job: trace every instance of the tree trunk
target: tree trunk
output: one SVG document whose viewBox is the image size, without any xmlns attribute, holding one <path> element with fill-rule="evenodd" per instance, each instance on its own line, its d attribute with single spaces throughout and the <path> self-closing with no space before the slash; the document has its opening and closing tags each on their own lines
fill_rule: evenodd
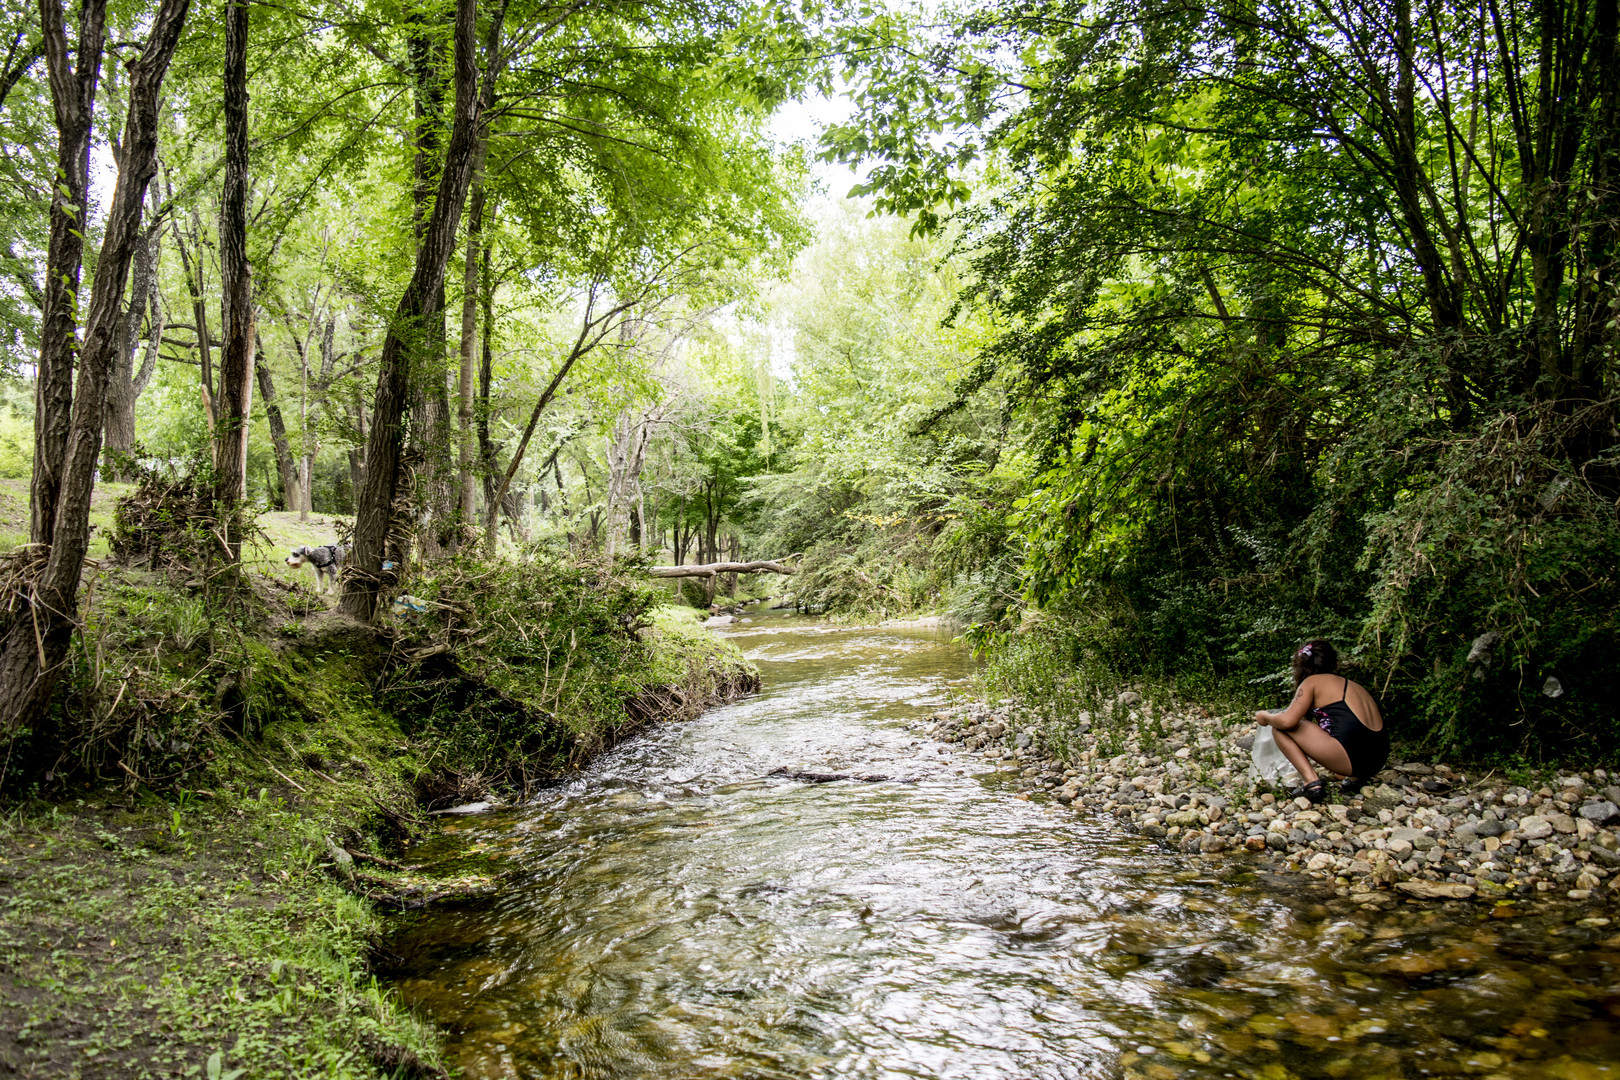
<svg viewBox="0 0 1620 1080">
<path fill-rule="evenodd" d="M 178 223 L 174 227 L 176 248 L 180 255 L 192 306 L 196 331 L 201 394 L 211 433 L 217 429 L 217 409 L 215 397 L 211 343 L 209 334 L 200 237 L 200 225 L 193 211 L 194 238 L 197 258 L 194 264 Z M 211 437 L 210 444 L 211 454 L 217 451 L 217 445 Z"/>
<path fill-rule="evenodd" d="M 449 491 L 450 454 L 446 356 L 445 285 L 442 272 L 415 331 L 421 338 L 411 349 L 412 373 L 408 384 L 411 395 L 409 441 L 420 461 L 416 471 L 417 489 L 414 494 L 418 512 L 425 511 L 426 526 L 418 533 L 424 559 L 435 559 L 441 554 L 444 524 L 452 504 Z M 435 171 L 441 166 L 442 126 L 445 81 L 442 50 L 427 13 L 419 8 L 411 14 L 407 43 L 413 79 L 414 135 L 413 230 L 419 257 L 424 245 L 436 194 Z M 426 318 L 428 312 L 440 313 L 438 318 Z"/>
<path fill-rule="evenodd" d="M 58 137 L 55 183 L 49 217 L 49 234 L 40 351 L 36 380 L 35 462 L 31 488 L 31 543 L 42 546 L 52 543 L 71 421 L 74 370 L 78 349 L 76 333 L 85 223 L 82 216 L 88 192 L 88 167 L 95 96 L 104 44 L 105 0 L 82 0 L 76 45 L 68 46 L 60 0 L 40 0 L 43 41 Z"/>
<path fill-rule="evenodd" d="M 476 156 L 466 243 L 459 356 L 458 405 L 459 449 L 458 457 L 459 491 L 458 524 L 465 529 L 477 520 L 475 473 L 475 435 L 473 423 L 480 261 L 488 259 L 482 248 L 482 225 L 485 208 L 485 194 L 482 172 L 487 143 L 481 138 Z"/>
<path fill-rule="evenodd" d="M 594 311 L 597 284 L 592 290 L 579 332 L 569 354 L 537 400 L 519 443 L 486 511 L 486 551 L 493 551 L 496 506 L 504 496 L 523 459 L 540 417 L 555 395 L 577 361 L 596 347 L 611 329 L 615 318 L 634 306 L 636 299 L 624 301 L 599 314 Z M 592 537 L 597 533 L 593 518 Z"/>
<path fill-rule="evenodd" d="M 303 452 L 298 465 L 301 500 L 296 507 L 288 507 L 298 511 L 300 522 L 307 522 L 313 510 L 313 466 L 320 447 L 318 438 L 309 425 L 310 386 L 307 349 L 300 349 L 301 378 L 300 423 Z M 325 408 L 333 377 L 335 362 L 335 316 L 328 316 L 324 327 L 321 346 L 321 369 L 313 384 L 314 400 Z M 357 403 L 358 428 L 364 438 L 364 406 Z"/>
<path fill-rule="evenodd" d="M 276 399 L 272 375 L 264 360 L 256 358 L 255 367 L 258 384 L 271 434 L 275 458 L 283 490 L 282 508 L 290 512 L 304 506 L 299 465 L 292 456 L 281 409 Z M 262 348 L 255 353 L 262 354 Z"/>
<path fill-rule="evenodd" d="M 609 471 L 606 552 L 609 557 L 619 554 L 633 528 L 632 540 L 639 548 L 644 536 L 644 518 L 642 514 L 642 492 L 640 478 L 645 466 L 652 425 L 661 419 L 662 409 L 656 406 L 652 411 L 634 416 L 626 409 L 616 421 L 607 449 Z"/>
<path fill-rule="evenodd" d="M 442 312 L 437 305 L 442 299 L 445 268 L 455 245 L 458 223 L 470 181 L 478 126 L 482 121 L 475 46 L 476 0 L 457 0 L 454 33 L 456 102 L 454 122 L 435 201 L 411 279 L 387 328 L 379 364 L 379 377 L 372 411 L 371 436 L 366 445 L 366 478 L 358 501 L 352 557 L 345 573 L 341 611 L 367 622 L 375 616 L 383 581 L 381 565 L 390 530 L 398 490 L 404 414 L 408 399 L 413 353 L 421 347 L 421 332 L 437 320 L 442 327 Z M 491 38 L 498 36 L 504 5 L 491 24 Z M 495 68 L 493 58 L 486 78 L 493 79 Z"/>
<path fill-rule="evenodd" d="M 135 405 L 155 366 L 157 344 L 161 339 L 163 320 L 158 304 L 155 266 L 160 230 L 150 226 L 133 254 L 129 306 L 120 324 L 118 347 L 108 391 L 108 410 L 105 427 L 104 474 L 132 479 L 127 466 L 135 435 Z M 140 372 L 135 371 L 134 359 L 142 325 L 148 317 L 151 324 Z"/>
<path fill-rule="evenodd" d="M 247 0 L 227 0 L 225 11 L 223 106 L 225 131 L 225 161 L 219 234 L 222 287 L 222 343 L 216 433 L 215 512 L 228 560 L 239 563 L 242 538 L 240 506 L 246 495 L 248 437 L 256 342 L 252 274 L 246 251 L 248 173 Z"/>
<path fill-rule="evenodd" d="M 130 90 L 123 147 L 92 291 L 78 373 L 71 400 L 71 420 L 62 460 L 46 463 L 60 479 L 46 564 L 27 597 L 14 597 L 12 621 L 0 646 L 0 736 L 10 736 L 22 725 L 36 722 L 47 708 L 70 647 L 78 609 L 78 589 L 90 535 L 90 505 L 101 448 L 108 383 L 114 363 L 125 285 L 135 247 L 141 242 L 140 227 L 145 190 L 157 167 L 158 96 L 184 22 L 190 0 L 163 0 L 152 21 L 149 38 L 139 57 L 129 66 Z M 60 34 L 61 16 L 54 0 L 41 4 L 48 35 L 53 22 L 57 30 L 52 47 L 63 46 L 56 59 L 65 61 L 65 44 Z M 99 27 L 78 52 L 81 62 L 94 59 L 87 42 L 100 43 Z M 74 223 L 64 215 L 61 222 L 70 229 Z"/>
<path fill-rule="evenodd" d="M 481 278 L 483 285 L 481 300 L 480 358 L 478 376 L 477 405 L 474 418 L 478 449 L 478 456 L 486 509 L 495 504 L 496 470 L 496 450 L 490 434 L 493 350 L 492 345 L 493 286 L 490 276 L 490 248 L 487 243 L 484 248 Z M 493 551 L 494 538 L 492 534 L 485 537 L 486 549 Z"/>
</svg>

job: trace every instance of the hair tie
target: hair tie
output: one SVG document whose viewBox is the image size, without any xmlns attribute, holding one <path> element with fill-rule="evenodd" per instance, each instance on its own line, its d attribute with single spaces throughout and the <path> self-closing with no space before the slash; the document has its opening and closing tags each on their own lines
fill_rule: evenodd
<svg viewBox="0 0 1620 1080">
<path fill-rule="evenodd" d="M 1312 655 L 1312 646 L 1308 643 L 1300 647 L 1299 651 L 1300 655 L 1308 657 Z"/>
</svg>

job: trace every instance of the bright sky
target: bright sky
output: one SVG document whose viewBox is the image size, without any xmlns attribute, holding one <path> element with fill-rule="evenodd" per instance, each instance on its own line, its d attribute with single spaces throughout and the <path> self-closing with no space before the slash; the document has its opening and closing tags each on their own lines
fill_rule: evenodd
<svg viewBox="0 0 1620 1080">
<path fill-rule="evenodd" d="M 814 153 L 821 133 L 825 126 L 846 120 L 852 113 L 851 103 L 843 97 L 829 98 L 818 94 L 806 100 L 789 102 L 779 109 L 772 120 L 771 134 L 781 145 L 804 144 Z M 812 161 L 812 174 L 820 188 L 833 198 L 842 198 L 861 177 L 862 173 L 849 167 L 821 161 Z"/>
</svg>

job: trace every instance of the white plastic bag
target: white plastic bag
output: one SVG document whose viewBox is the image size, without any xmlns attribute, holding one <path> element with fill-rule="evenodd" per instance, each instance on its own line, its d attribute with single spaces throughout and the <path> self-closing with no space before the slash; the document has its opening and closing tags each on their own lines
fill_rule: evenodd
<svg viewBox="0 0 1620 1080">
<path fill-rule="evenodd" d="M 1253 742 L 1250 778 L 1255 783 L 1279 781 L 1291 784 L 1298 779 L 1298 774 L 1276 744 L 1273 727 L 1267 725 L 1259 728 Z"/>
</svg>

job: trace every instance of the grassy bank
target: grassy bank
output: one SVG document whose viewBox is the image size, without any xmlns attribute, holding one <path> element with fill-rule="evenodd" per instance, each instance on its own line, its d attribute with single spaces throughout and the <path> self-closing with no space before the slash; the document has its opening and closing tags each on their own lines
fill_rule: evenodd
<svg viewBox="0 0 1620 1080">
<path fill-rule="evenodd" d="M 0 1072 L 27 1077 L 436 1076 L 433 1035 L 400 1010 L 366 971 L 382 913 L 479 882 L 424 881 L 411 872 L 411 849 L 431 828 L 428 810 L 463 799 L 513 797 L 556 778 L 639 726 L 753 688 L 757 678 L 732 645 L 700 629 L 685 613 L 658 609 L 659 594 L 610 569 L 535 559 L 515 568 L 462 565 L 412 587 L 430 609 L 379 631 L 339 618 L 306 591 L 256 580 L 252 599 L 225 607 L 152 575 L 108 570 L 97 578 L 72 676 L 53 715 L 10 748 L 0 846 Z"/>
</svg>

